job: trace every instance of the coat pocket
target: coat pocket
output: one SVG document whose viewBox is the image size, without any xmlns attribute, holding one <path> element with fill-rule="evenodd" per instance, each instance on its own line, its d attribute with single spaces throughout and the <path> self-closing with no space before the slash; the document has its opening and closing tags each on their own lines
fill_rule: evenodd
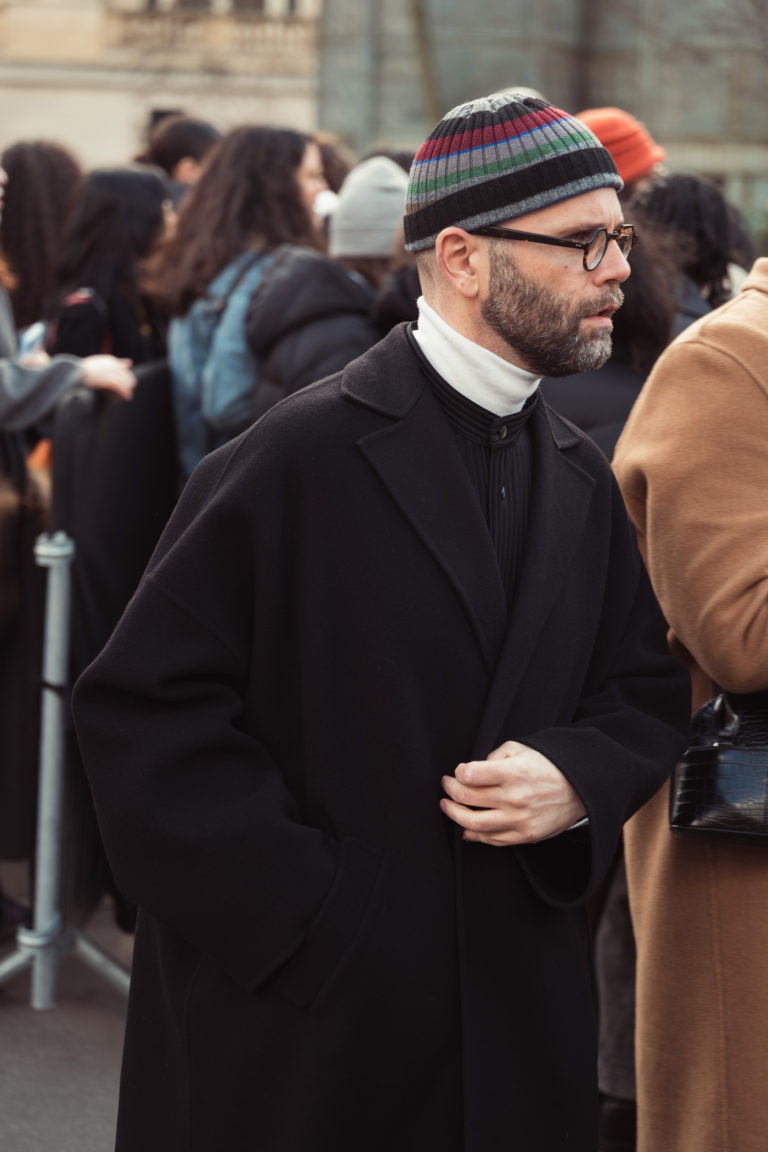
<svg viewBox="0 0 768 1152">
<path fill-rule="evenodd" d="M 359 841 L 349 838 L 342 841 L 339 866 L 333 886 L 301 946 L 259 990 L 269 992 L 304 1010 L 309 1008 L 342 962 L 362 927 L 382 867 L 383 857 L 381 852 Z"/>
</svg>

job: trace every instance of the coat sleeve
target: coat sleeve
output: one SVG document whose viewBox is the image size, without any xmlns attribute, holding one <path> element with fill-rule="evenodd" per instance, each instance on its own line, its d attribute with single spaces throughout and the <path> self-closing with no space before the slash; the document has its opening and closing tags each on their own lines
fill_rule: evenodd
<svg viewBox="0 0 768 1152">
<path fill-rule="evenodd" d="M 16 361 L 17 349 L 11 307 L 7 294 L 0 289 L 0 429 L 11 432 L 22 431 L 37 424 L 51 413 L 59 398 L 82 381 L 82 371 L 78 360 L 68 356 L 57 356 L 47 366 L 35 368 L 24 366 Z"/>
<path fill-rule="evenodd" d="M 685 668 L 667 653 L 662 620 L 644 573 L 640 573 L 638 592 L 623 640 L 610 674 L 600 688 L 583 695 L 571 724 L 526 735 L 521 740 L 549 758 L 566 776 L 585 804 L 589 825 L 521 850 L 523 865 L 535 887 L 545 899 L 558 905 L 571 904 L 589 895 L 599 885 L 611 866 L 623 824 L 663 785 L 687 741 L 690 711 L 690 682 Z"/>
<path fill-rule="evenodd" d="M 242 541 L 243 523 L 221 506 L 209 514 L 221 453 L 209 459 L 190 482 L 147 574 L 106 649 L 77 682 L 73 699 L 76 728 L 107 854 L 118 885 L 125 895 L 248 988 L 255 988 L 293 960 L 281 977 L 289 988 L 302 967 L 318 981 L 335 967 L 361 920 L 378 868 L 377 851 L 353 840 L 339 841 L 303 823 L 274 755 L 243 718 L 250 661 L 249 601 L 254 591 Z"/>
<path fill-rule="evenodd" d="M 47 366 L 40 368 L 29 368 L 9 360 L 0 360 L 0 427 L 9 432 L 22 431 L 38 424 L 51 413 L 59 399 L 70 389 L 82 382 L 82 371 L 78 360 L 65 356 L 56 356 Z"/>
<path fill-rule="evenodd" d="M 684 339 L 669 348 L 655 367 L 618 447 L 615 466 L 662 609 L 674 635 L 709 678 L 732 692 L 748 692 L 768 688 L 768 454 L 768 393 L 763 361 L 761 378 L 735 349 L 718 347 L 705 339 Z"/>
<path fill-rule="evenodd" d="M 590 825 L 519 850 L 521 861 L 533 885 L 544 899 L 559 906 L 574 903 L 591 894 L 607 873 L 614 858 L 622 825 L 662 786 L 687 742 L 690 712 L 690 679 L 684 666 L 669 653 L 663 620 L 617 490 L 614 503 L 613 544 L 607 564 L 608 577 L 589 669 L 567 723 L 532 731 L 519 737 L 522 742 L 537 749 L 557 766 L 582 798 Z"/>
</svg>

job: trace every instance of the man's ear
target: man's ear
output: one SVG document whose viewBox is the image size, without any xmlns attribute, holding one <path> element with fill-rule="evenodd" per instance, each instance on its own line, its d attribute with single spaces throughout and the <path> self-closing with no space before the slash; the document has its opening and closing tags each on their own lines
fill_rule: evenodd
<svg viewBox="0 0 768 1152">
<path fill-rule="evenodd" d="M 435 242 L 435 261 L 440 272 L 453 289 L 466 299 L 471 299 L 477 296 L 480 290 L 483 254 L 480 245 L 474 236 L 460 228 L 451 226 L 439 233 Z"/>
</svg>

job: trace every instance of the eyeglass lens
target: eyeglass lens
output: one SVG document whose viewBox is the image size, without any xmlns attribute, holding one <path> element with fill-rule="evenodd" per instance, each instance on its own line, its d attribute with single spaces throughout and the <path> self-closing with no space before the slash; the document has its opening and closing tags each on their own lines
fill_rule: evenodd
<svg viewBox="0 0 768 1152">
<path fill-rule="evenodd" d="M 610 239 L 615 239 L 622 257 L 626 257 L 632 249 L 633 237 L 631 231 L 620 231 L 618 235 L 610 234 L 603 228 L 596 233 L 586 253 L 586 262 L 588 270 L 594 270 L 600 263 L 606 251 Z"/>
<path fill-rule="evenodd" d="M 606 229 L 600 229 L 595 235 L 589 247 L 586 251 L 586 263 L 588 270 L 594 270 L 600 263 L 605 253 L 608 242 L 608 234 Z"/>
</svg>

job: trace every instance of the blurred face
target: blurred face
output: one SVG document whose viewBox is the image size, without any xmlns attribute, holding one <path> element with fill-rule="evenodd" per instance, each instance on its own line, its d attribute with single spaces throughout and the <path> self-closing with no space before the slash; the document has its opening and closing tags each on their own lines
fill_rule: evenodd
<svg viewBox="0 0 768 1152">
<path fill-rule="evenodd" d="M 162 229 L 160 237 L 161 240 L 168 239 L 175 231 L 178 219 L 178 215 L 175 207 L 173 203 L 170 199 L 166 199 L 162 202 L 163 220 Z"/>
<path fill-rule="evenodd" d="M 302 201 L 310 214 L 314 214 L 314 202 L 319 192 L 325 190 L 328 186 L 323 173 L 322 157 L 316 144 L 310 142 L 306 147 L 302 161 L 296 172 L 296 176 Z"/>
</svg>

